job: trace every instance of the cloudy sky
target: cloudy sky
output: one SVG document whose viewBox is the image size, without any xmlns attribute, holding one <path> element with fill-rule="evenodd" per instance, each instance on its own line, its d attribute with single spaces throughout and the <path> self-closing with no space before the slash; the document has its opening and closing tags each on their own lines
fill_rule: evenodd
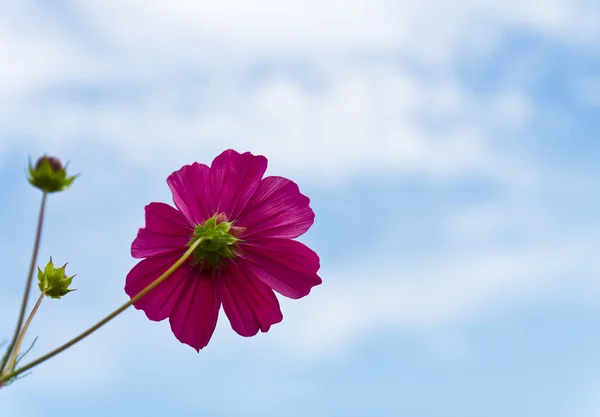
<svg viewBox="0 0 600 417">
<path fill-rule="evenodd" d="M 291 177 L 312 200 L 317 222 L 301 240 L 321 254 L 323 284 L 303 300 L 281 300 L 285 320 L 254 339 L 237 336 L 223 316 L 208 347 L 198 353 L 174 339 L 167 322 L 150 322 L 134 309 L 0 393 L 0 415 L 8 417 L 153 416 L 335 417 L 392 416 L 429 417 L 597 417 L 600 413 L 600 201 L 598 193 L 600 145 L 600 4 L 595 0 L 457 0 L 369 0 L 280 2 L 271 0 L 206 2 L 150 0 L 0 1 L 0 261 L 0 340 L 12 335 L 32 243 L 40 195 L 23 178 L 28 157 L 49 153 L 69 161 L 71 173 L 82 173 L 68 192 L 50 197 L 40 259 L 68 263 L 78 291 L 60 300 L 45 300 L 29 334 L 40 338 L 28 358 L 33 359 L 71 338 L 127 300 L 123 279 L 135 262 L 128 249 L 143 221 L 143 207 L 151 201 L 172 202 L 165 177 L 194 160 L 207 163 L 227 147 L 268 156 L 270 174 Z"/>
</svg>

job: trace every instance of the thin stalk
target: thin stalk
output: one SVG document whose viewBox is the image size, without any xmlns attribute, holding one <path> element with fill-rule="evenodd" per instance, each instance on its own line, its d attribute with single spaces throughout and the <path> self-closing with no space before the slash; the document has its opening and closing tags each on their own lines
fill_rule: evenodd
<svg viewBox="0 0 600 417">
<path fill-rule="evenodd" d="M 23 341 L 26 333 L 30 325 L 32 320 L 36 313 L 42 301 L 45 296 L 46 295 L 42 292 L 24 324 L 23 328 L 17 341 L 14 350 L 10 359 L 8 362 L 7 369 L 10 371 L 14 366 L 17 359 L 20 348 Z"/>
<path fill-rule="evenodd" d="M 41 238 L 47 194 L 48 193 L 44 192 L 43 193 L 38 219 L 37 228 L 33 250 L 29 271 L 23 296 L 19 316 L 13 337 L 0 366 L 0 376 L 4 371 L 13 350 L 14 349 L 22 327 L 29 296 L 34 273 L 37 262 L 37 259 Z"/>
<path fill-rule="evenodd" d="M 185 261 L 193 252 L 202 241 L 204 239 L 198 239 L 190 247 L 169 269 L 135 296 L 127 302 L 90 328 L 82 333 L 78 336 L 43 356 L 20 368 L 9 374 L 4 375 L 0 379 L 0 383 L 10 379 L 40 364 L 65 350 L 88 336 L 117 316 L 128 308 L 161 283 L 185 262 Z"/>
</svg>

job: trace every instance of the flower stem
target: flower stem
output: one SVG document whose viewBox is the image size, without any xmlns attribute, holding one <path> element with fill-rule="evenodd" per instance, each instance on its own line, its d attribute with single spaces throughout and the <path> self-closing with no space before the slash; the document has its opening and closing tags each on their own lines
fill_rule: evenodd
<svg viewBox="0 0 600 417">
<path fill-rule="evenodd" d="M 78 336 L 52 351 L 28 364 L 10 373 L 5 375 L 0 378 L 0 383 L 16 376 L 36 366 L 58 354 L 91 334 L 117 316 L 139 300 L 145 295 L 161 283 L 183 264 L 185 261 L 193 252 L 202 241 L 202 239 L 197 239 L 190 247 L 169 269 L 130 300 L 90 328 L 82 333 Z"/>
<path fill-rule="evenodd" d="M 15 345 L 15 347 L 11 357 L 7 365 L 7 373 L 12 370 L 14 366 L 17 359 L 20 348 L 23 341 L 26 333 L 30 324 L 38 309 L 42 301 L 45 296 L 46 295 L 42 292 L 39 297 L 35 305 L 29 315 L 25 323 L 18 339 Z"/>
<path fill-rule="evenodd" d="M 37 261 L 37 257 L 40 243 L 47 195 L 44 191 L 42 198 L 39 214 L 36 234 L 32 256 L 28 275 L 21 305 L 19 316 L 13 337 L 4 356 L 0 365 L 0 376 L 4 371 L 13 350 L 15 347 L 20 333 L 24 318 L 34 272 Z"/>
</svg>

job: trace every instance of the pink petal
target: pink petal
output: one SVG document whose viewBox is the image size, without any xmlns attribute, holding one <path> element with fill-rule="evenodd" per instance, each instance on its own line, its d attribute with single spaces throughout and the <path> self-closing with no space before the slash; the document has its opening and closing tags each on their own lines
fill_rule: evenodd
<svg viewBox="0 0 600 417">
<path fill-rule="evenodd" d="M 188 274 L 185 279 L 185 283 L 170 317 L 171 329 L 178 340 L 193 347 L 198 351 L 207 345 L 215 329 L 221 302 L 221 295 L 219 287 L 215 281 L 220 278 L 199 274 L 197 270 L 193 270 L 193 272 Z"/>
<path fill-rule="evenodd" d="M 225 212 L 230 220 L 237 219 L 247 204 L 258 187 L 261 179 L 267 167 L 267 159 L 263 156 L 256 156 L 248 152 L 241 154 L 233 150 L 227 150 L 214 159 L 210 169 L 212 193 L 218 203 L 214 209 L 214 213 L 218 213 Z"/>
<path fill-rule="evenodd" d="M 182 265 L 160 284 L 134 304 L 134 307 L 144 311 L 146 315 L 150 320 L 157 321 L 163 320 L 169 316 L 182 289 L 185 278 L 189 271 L 188 265 Z M 182 249 L 181 254 L 175 254 L 167 256 L 158 256 L 145 259 L 139 262 L 129 273 L 126 278 L 125 292 L 132 298 L 138 294 L 173 265 L 182 254 L 184 250 Z"/>
<path fill-rule="evenodd" d="M 314 221 L 314 213 L 309 206 L 310 199 L 301 193 L 296 183 L 281 177 L 270 176 L 262 180 L 258 188 L 235 225 L 247 228 L 244 238 L 251 236 L 255 238 L 267 237 L 276 238 L 286 238 L 290 239 L 298 237 L 308 230 Z"/>
<path fill-rule="evenodd" d="M 179 211 L 168 205 L 163 203 L 151 203 L 145 207 L 145 220 L 146 224 L 145 228 L 139 229 L 136 239 L 133 242 L 131 248 L 131 255 L 135 258 L 141 258 L 170 253 L 178 251 L 186 246 L 190 239 L 193 229 L 185 218 Z"/>
<path fill-rule="evenodd" d="M 267 285 L 232 262 L 228 273 L 223 275 L 222 283 L 223 293 L 223 307 L 233 329 L 242 336 L 255 336 L 258 331 L 267 332 L 273 324 L 279 323 L 283 318 L 278 301 L 273 291 Z"/>
<path fill-rule="evenodd" d="M 248 269 L 253 274 L 274 290 L 287 297 L 295 299 L 306 296 L 310 291 L 312 287 L 321 284 L 322 280 L 317 274 L 320 264 L 318 255 L 302 243 L 293 240 L 274 238 L 246 241 L 241 247 L 244 253 L 240 257 L 238 262 Z"/>
<path fill-rule="evenodd" d="M 210 182 L 209 167 L 203 164 L 196 163 L 182 167 L 180 170 L 174 172 L 167 178 L 167 182 L 173 194 L 173 200 L 176 206 L 192 225 L 200 224 L 215 214 L 214 209 L 216 202 L 214 195 L 211 191 Z"/>
</svg>

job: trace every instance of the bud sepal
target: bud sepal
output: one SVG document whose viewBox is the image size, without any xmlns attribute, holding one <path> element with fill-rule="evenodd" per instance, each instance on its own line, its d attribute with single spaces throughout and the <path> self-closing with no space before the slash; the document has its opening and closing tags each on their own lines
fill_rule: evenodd
<svg viewBox="0 0 600 417">
<path fill-rule="evenodd" d="M 65 274 L 66 264 L 59 268 L 55 269 L 51 257 L 50 260 L 43 271 L 38 267 L 38 287 L 43 294 L 51 298 L 59 299 L 63 296 L 75 290 L 67 288 L 70 286 L 75 275 L 69 277 Z"/>
<path fill-rule="evenodd" d="M 76 177 L 77 176 L 67 176 L 66 170 L 66 166 L 63 166 L 59 159 L 55 157 L 41 156 L 33 167 L 30 159 L 29 164 L 29 174 L 28 181 L 34 186 L 45 192 L 50 193 L 62 191 L 69 187 Z"/>
</svg>

